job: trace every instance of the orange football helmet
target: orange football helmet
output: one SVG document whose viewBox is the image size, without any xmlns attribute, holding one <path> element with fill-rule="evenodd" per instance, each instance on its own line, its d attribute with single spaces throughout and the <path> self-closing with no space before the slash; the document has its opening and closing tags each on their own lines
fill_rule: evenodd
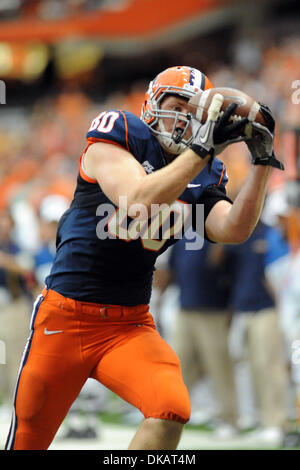
<svg viewBox="0 0 300 470">
<path fill-rule="evenodd" d="M 142 106 L 141 115 L 141 119 L 149 128 L 152 133 L 156 136 L 162 147 L 170 153 L 179 155 L 191 142 L 192 137 L 187 140 L 183 138 L 190 123 L 189 115 L 175 111 L 160 109 L 160 104 L 167 94 L 176 95 L 188 99 L 200 91 L 213 87 L 210 81 L 201 71 L 194 68 L 186 66 L 176 66 L 167 69 L 157 75 L 155 79 L 149 83 L 149 87 L 145 95 L 145 100 Z M 166 132 L 161 118 L 172 118 L 174 121 L 172 132 Z M 178 120 L 187 122 L 183 131 L 179 135 L 176 130 Z"/>
</svg>

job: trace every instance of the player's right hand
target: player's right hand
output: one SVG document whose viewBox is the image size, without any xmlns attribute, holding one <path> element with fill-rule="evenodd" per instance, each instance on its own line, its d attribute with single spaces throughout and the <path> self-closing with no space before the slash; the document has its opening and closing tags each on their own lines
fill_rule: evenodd
<svg viewBox="0 0 300 470">
<path fill-rule="evenodd" d="M 236 122 L 230 122 L 230 119 L 238 105 L 235 103 L 231 103 L 221 117 L 218 117 L 224 98 L 220 95 L 215 95 L 208 111 L 208 117 L 204 125 L 194 118 L 193 117 L 191 122 L 194 139 L 191 147 L 193 151 L 203 158 L 209 154 L 212 157 L 219 154 L 230 144 L 244 140 L 245 136 L 244 132 L 245 126 L 248 122 L 247 117 Z"/>
</svg>

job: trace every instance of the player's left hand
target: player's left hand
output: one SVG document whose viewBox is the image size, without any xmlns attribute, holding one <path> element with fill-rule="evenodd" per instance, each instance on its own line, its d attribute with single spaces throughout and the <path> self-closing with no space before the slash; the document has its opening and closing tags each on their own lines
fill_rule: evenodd
<svg viewBox="0 0 300 470">
<path fill-rule="evenodd" d="M 284 166 L 276 157 L 273 150 L 274 142 L 274 137 L 275 121 L 270 109 L 265 105 L 260 103 L 260 111 L 264 118 L 266 123 L 266 126 L 256 122 L 251 123 L 252 128 L 251 137 L 245 140 L 252 157 L 252 164 L 259 165 L 271 166 L 284 171 Z"/>
</svg>

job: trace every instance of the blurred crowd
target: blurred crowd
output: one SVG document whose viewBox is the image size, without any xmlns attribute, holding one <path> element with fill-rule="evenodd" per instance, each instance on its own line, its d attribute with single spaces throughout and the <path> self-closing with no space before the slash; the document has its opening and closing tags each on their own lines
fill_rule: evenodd
<svg viewBox="0 0 300 470">
<path fill-rule="evenodd" d="M 273 430 L 270 435 L 281 440 L 287 419 L 300 419 L 296 411 L 300 383 L 299 372 L 294 373 L 294 366 L 300 362 L 292 349 L 300 339 L 300 314 L 297 310 L 298 300 L 300 306 L 300 284 L 296 282 L 300 275 L 300 264 L 297 258 L 297 239 L 292 250 L 289 238 L 290 219 L 296 233 L 299 225 L 299 208 L 290 206 L 285 191 L 287 178 L 295 178 L 297 169 L 296 160 L 291 158 L 291 147 L 286 144 L 286 133 L 295 133 L 300 127 L 300 105 L 292 101 L 292 82 L 300 78 L 300 37 L 287 37 L 276 44 L 264 44 L 248 39 L 237 41 L 232 51 L 232 63 L 213 63 L 204 71 L 215 86 L 226 86 L 241 89 L 258 100 L 269 105 L 274 112 L 277 126 L 275 149 L 278 157 L 285 162 L 287 171 L 283 174 L 275 170 L 271 177 L 268 202 L 257 230 L 251 239 L 240 250 L 205 246 L 198 255 L 203 259 L 197 264 L 211 270 L 211 283 L 216 283 L 213 265 L 222 276 L 220 298 L 216 289 L 201 289 L 202 282 L 201 273 L 193 263 L 186 263 L 184 253 L 174 249 L 157 269 L 153 301 L 157 309 L 156 320 L 160 325 L 162 334 L 177 348 L 182 360 L 186 380 L 191 389 L 200 380 L 208 376 L 213 380 L 223 423 L 238 428 L 239 402 L 243 394 L 235 384 L 234 369 L 245 360 L 243 341 L 248 338 L 248 357 L 252 372 L 253 393 L 249 400 L 256 396 L 256 421 L 262 426 Z M 97 103 L 80 90 L 62 92 L 53 97 L 43 97 L 30 109 L 8 109 L 0 121 L 0 338 L 7 342 L 8 367 L 0 369 L 0 401 L 11 400 L 18 366 L 26 338 L 32 301 L 40 289 L 51 266 L 55 250 L 55 234 L 59 218 L 71 202 L 76 183 L 79 158 L 85 147 L 85 135 L 93 118 L 102 111 L 109 108 L 125 109 L 139 115 L 147 82 L 132 83 L 129 93 L 118 91 Z M 225 151 L 223 156 L 229 177 L 228 194 L 234 200 L 248 172 L 250 163 L 247 148 L 244 144 L 236 144 Z M 198 316 L 199 322 L 198 331 L 204 332 L 204 337 L 195 339 L 202 347 L 195 360 L 184 345 L 191 345 L 190 332 L 182 328 L 176 331 L 177 319 L 188 328 L 185 318 L 192 315 L 192 321 Z M 26 2 L 38 8 L 59 4 L 59 8 L 92 8 L 104 1 L 76 1 L 60 2 L 49 0 L 41 2 Z M 193 294 L 186 294 L 191 299 L 194 294 L 196 302 L 190 304 L 183 301 L 185 285 L 180 282 L 180 272 L 198 281 Z M 200 68 L 201 60 L 194 54 L 188 64 Z M 170 294 L 166 303 L 163 297 L 167 290 Z M 171 308 L 173 315 L 169 323 L 168 316 Z M 220 353 L 211 364 L 215 352 Z M 196 298 L 201 291 L 201 300 Z M 178 64 L 168 63 L 166 67 Z M 243 299 L 241 293 L 249 298 Z"/>
<path fill-rule="evenodd" d="M 123 0 L 66 0 L 62 1 L 56 0 L 14 0 L 12 1 L 2 1 L 0 5 L 0 17 L 4 19 L 7 18 L 11 19 L 12 18 L 16 19 L 37 18 L 43 20 L 59 19 L 82 14 L 84 12 L 94 11 L 95 9 L 114 8 L 119 4 L 124 3 Z"/>
</svg>

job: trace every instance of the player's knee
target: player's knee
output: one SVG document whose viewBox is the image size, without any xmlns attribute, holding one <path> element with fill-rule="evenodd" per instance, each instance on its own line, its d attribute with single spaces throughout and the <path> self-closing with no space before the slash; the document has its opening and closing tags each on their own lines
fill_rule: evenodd
<svg viewBox="0 0 300 470">
<path fill-rule="evenodd" d="M 143 430 L 153 434 L 162 438 L 167 435 L 168 440 L 172 440 L 177 439 L 181 436 L 182 431 L 184 427 L 184 423 L 180 423 L 172 420 L 155 418 L 147 418 L 143 423 Z"/>
<path fill-rule="evenodd" d="M 161 403 L 161 412 L 159 416 L 162 419 L 170 420 L 171 421 L 175 421 L 184 424 L 189 420 L 191 411 L 190 406 L 190 402 L 188 397 L 180 397 L 170 397 L 168 401 Z"/>
</svg>

